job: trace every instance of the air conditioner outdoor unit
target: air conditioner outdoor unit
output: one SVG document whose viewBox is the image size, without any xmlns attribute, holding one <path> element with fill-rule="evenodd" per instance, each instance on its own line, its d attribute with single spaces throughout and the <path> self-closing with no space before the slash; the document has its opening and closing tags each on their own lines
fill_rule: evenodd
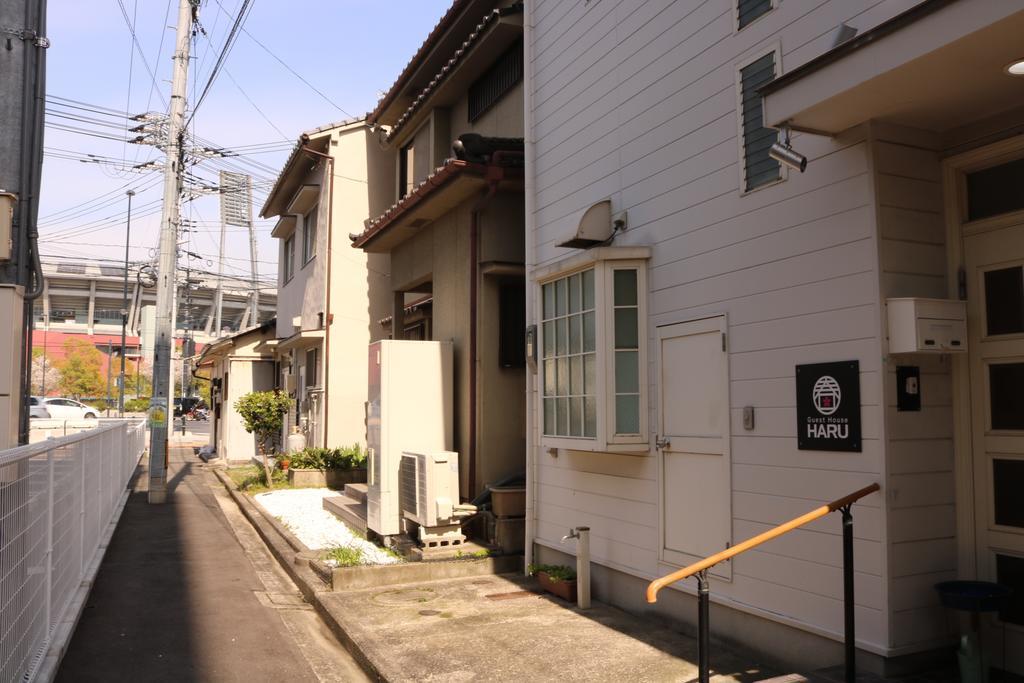
<svg viewBox="0 0 1024 683">
<path fill-rule="evenodd" d="M 403 452 L 400 467 L 400 507 L 404 518 L 414 521 L 420 526 L 429 528 L 449 525 L 455 523 L 455 508 L 459 500 L 458 454 L 450 451 L 441 451 L 427 454 Z"/>
</svg>

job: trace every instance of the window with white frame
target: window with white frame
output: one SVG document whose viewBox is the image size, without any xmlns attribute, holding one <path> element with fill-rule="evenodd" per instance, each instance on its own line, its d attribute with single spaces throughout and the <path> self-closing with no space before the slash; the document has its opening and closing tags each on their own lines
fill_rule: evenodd
<svg viewBox="0 0 1024 683">
<path fill-rule="evenodd" d="M 317 225 L 318 217 L 318 205 L 314 205 L 312 209 L 305 214 L 303 222 L 303 264 L 308 263 L 316 254 Z"/>
<path fill-rule="evenodd" d="M 542 431 L 546 440 L 555 440 L 569 448 L 597 450 L 612 447 L 646 443 L 645 311 L 644 300 L 646 271 L 644 260 L 597 260 L 575 271 L 554 276 L 541 282 L 541 358 Z"/>
<path fill-rule="evenodd" d="M 285 240 L 283 250 L 283 282 L 286 283 L 291 280 L 294 274 L 294 256 L 295 252 L 294 233 Z"/>
</svg>

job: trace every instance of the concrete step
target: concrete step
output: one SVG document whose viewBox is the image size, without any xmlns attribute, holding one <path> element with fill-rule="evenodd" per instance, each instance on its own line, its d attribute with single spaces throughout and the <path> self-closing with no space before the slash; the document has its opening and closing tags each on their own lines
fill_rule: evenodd
<svg viewBox="0 0 1024 683">
<path fill-rule="evenodd" d="M 358 502 L 365 503 L 367 496 L 368 485 L 365 483 L 350 483 L 344 485 L 344 495 Z"/>
<path fill-rule="evenodd" d="M 365 536 L 367 532 L 366 514 L 366 503 L 365 499 L 361 501 L 342 495 L 325 497 L 322 504 L 324 509 L 330 512 L 359 534 Z"/>
</svg>

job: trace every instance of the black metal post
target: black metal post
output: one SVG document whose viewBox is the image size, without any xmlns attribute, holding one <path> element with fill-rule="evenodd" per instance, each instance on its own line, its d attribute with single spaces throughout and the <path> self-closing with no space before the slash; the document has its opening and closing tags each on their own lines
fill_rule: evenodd
<svg viewBox="0 0 1024 683">
<path fill-rule="evenodd" d="M 842 518 L 843 546 L 844 611 L 845 678 L 845 683 L 855 683 L 856 677 L 855 614 L 854 589 L 853 525 L 851 505 L 841 507 Z"/>
<path fill-rule="evenodd" d="M 709 683 L 709 583 L 705 569 L 697 574 L 698 586 L 698 651 L 699 683 Z"/>
</svg>

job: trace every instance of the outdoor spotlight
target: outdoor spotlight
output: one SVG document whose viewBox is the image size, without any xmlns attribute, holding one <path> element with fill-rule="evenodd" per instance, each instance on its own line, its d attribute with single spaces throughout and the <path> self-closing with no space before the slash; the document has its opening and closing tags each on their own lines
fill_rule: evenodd
<svg viewBox="0 0 1024 683">
<path fill-rule="evenodd" d="M 808 161 L 806 157 L 795 151 L 790 144 L 789 133 L 788 129 L 783 129 L 784 135 L 784 140 L 774 142 L 769 151 L 769 156 L 779 162 L 791 168 L 796 169 L 803 173 L 806 169 Z"/>
</svg>

